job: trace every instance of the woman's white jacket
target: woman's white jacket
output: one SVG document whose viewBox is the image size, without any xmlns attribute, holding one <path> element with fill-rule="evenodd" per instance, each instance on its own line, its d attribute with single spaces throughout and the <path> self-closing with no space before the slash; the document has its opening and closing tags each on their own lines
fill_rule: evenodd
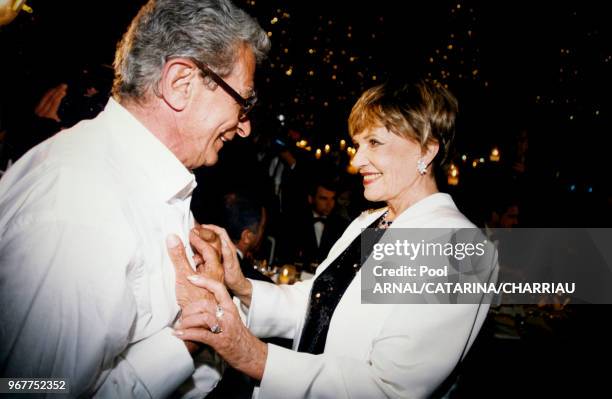
<svg viewBox="0 0 612 399">
<path fill-rule="evenodd" d="M 310 398 L 425 398 L 436 389 L 452 371 L 476 336 L 487 314 L 489 305 L 455 304 L 361 304 L 361 274 L 358 273 L 346 291 L 333 314 L 323 355 L 303 353 L 269 344 L 263 379 L 253 396 L 265 399 Z M 281 337 L 294 339 L 294 350 L 298 345 L 314 278 L 294 285 L 275 285 L 254 280 L 251 307 L 244 310 L 248 328 L 258 337 Z M 457 208 L 448 194 L 436 193 L 416 203 L 397 217 L 390 228 L 470 228 L 475 227 Z M 355 219 L 332 248 L 327 258 L 317 269 L 317 276 L 367 227 L 383 214 L 384 209 L 364 213 Z"/>
</svg>

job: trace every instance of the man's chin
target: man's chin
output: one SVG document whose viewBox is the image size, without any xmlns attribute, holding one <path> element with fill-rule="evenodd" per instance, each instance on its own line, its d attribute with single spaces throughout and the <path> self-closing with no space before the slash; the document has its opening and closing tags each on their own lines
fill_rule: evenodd
<svg viewBox="0 0 612 399">
<path fill-rule="evenodd" d="M 207 157 L 206 158 L 202 164 L 201 166 L 203 166 L 207 167 L 215 165 L 218 161 L 218 156 L 215 152 L 215 154 Z"/>
<path fill-rule="evenodd" d="M 197 163 L 196 163 L 189 169 L 197 169 L 201 167 L 207 167 L 215 165 L 218 161 L 218 154 L 217 152 L 214 152 L 206 154 L 205 153 L 204 157 L 199 159 Z"/>
</svg>

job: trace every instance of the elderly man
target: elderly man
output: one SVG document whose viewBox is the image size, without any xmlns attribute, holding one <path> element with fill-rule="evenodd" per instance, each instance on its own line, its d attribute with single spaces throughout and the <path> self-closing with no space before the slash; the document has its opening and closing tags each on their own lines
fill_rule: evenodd
<svg viewBox="0 0 612 399">
<path fill-rule="evenodd" d="M 216 163 L 219 149 L 236 135 L 247 137 L 251 129 L 247 114 L 255 102 L 253 83 L 256 63 L 264 57 L 271 44 L 257 22 L 227 0 L 152 0 L 141 9 L 117 48 L 113 96 L 99 117 L 79 124 L 38 145 L 15 164 L 0 182 L 0 364 L 2 377 L 66 377 L 72 396 L 131 397 L 166 397 L 191 376 L 200 396 L 215 385 L 219 375 L 206 365 L 196 367 L 192 357 L 198 350 L 194 343 L 186 345 L 172 334 L 171 327 L 181 308 L 204 295 L 177 280 L 166 249 L 166 237 L 173 232 L 168 245 L 187 240 L 193 221 L 189 206 L 195 183 L 191 169 Z M 205 272 L 220 279 L 222 271 L 210 266 Z"/>
</svg>

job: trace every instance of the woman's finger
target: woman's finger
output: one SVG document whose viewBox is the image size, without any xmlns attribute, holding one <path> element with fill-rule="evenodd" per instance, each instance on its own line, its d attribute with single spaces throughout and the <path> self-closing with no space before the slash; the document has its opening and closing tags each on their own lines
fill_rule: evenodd
<svg viewBox="0 0 612 399">
<path fill-rule="evenodd" d="M 191 232 L 216 249 L 220 251 L 221 241 L 220 243 L 220 238 L 213 230 L 205 228 L 200 225 L 191 229 Z"/>
<path fill-rule="evenodd" d="M 233 262 L 234 261 L 233 257 L 237 255 L 236 254 L 234 250 L 233 252 L 232 249 L 229 244 L 226 240 L 222 239 L 221 244 L 221 250 L 224 261 L 224 265 L 226 264 L 225 260 L 231 261 Z M 232 266 L 235 264 L 233 263 L 231 265 Z"/>
<path fill-rule="evenodd" d="M 192 229 L 190 233 L 190 243 L 203 258 L 204 261 L 208 261 L 207 256 L 209 257 L 213 256 L 218 259 L 221 253 L 215 248 L 215 244 L 203 239 L 200 233 L 196 229 Z M 221 246 L 219 242 L 219 247 Z"/>
<path fill-rule="evenodd" d="M 185 317 L 190 316 L 195 314 L 206 313 L 214 314 L 217 305 L 216 300 L 213 300 L 212 295 L 208 301 L 208 299 L 196 301 L 191 302 L 182 309 L 181 313 L 181 317 Z"/>
<path fill-rule="evenodd" d="M 226 265 L 228 260 L 233 260 L 236 255 L 236 247 L 232 241 L 224 228 L 217 226 L 213 224 L 202 224 L 199 228 L 213 231 L 221 240 L 221 252 L 223 256 L 223 264 Z"/>
<path fill-rule="evenodd" d="M 218 238 L 217 234 L 213 231 L 209 229 L 204 228 L 201 226 L 197 227 L 199 228 L 194 228 L 195 232 L 205 241 L 209 243 L 213 243 L 214 241 L 218 239 Z"/>
<path fill-rule="evenodd" d="M 215 334 L 210 331 L 205 329 L 198 328 L 196 329 L 178 329 L 174 331 L 174 335 L 181 339 L 181 340 L 199 342 L 210 346 L 214 348 L 215 344 L 218 340 L 220 334 Z"/>
<path fill-rule="evenodd" d="M 218 235 L 222 241 L 227 241 L 225 242 L 231 243 L 232 242 L 227 232 L 224 228 L 215 225 L 209 224 L 204 224 L 199 226 L 202 228 L 209 229 Z"/>
<path fill-rule="evenodd" d="M 205 228 L 213 231 L 220 237 L 221 241 L 221 251 L 223 258 L 223 265 L 226 272 L 236 272 L 240 269 L 235 246 L 229 237 L 225 229 L 222 228 L 215 225 L 201 225 Z"/>
<path fill-rule="evenodd" d="M 236 248 L 228 235 L 226 230 L 222 228 L 215 225 L 203 225 L 201 226 L 213 231 L 220 237 L 221 241 L 221 251 L 223 256 L 224 262 L 224 266 L 238 266 L 237 259 Z"/>
<path fill-rule="evenodd" d="M 221 253 L 210 244 L 199 237 L 192 231 L 190 234 L 190 243 L 196 250 L 202 259 L 203 265 L 198 272 L 209 274 L 209 277 L 213 277 L 218 280 L 221 280 L 223 276 L 223 268 L 221 259 Z"/>
<path fill-rule="evenodd" d="M 194 262 L 195 268 L 196 266 L 196 271 L 199 271 L 201 265 L 202 266 L 204 264 L 204 260 L 200 254 L 198 253 L 196 253 L 192 258 Z"/>
<path fill-rule="evenodd" d="M 176 329 L 182 330 L 192 328 L 202 328 L 210 330 L 212 326 L 217 325 L 222 325 L 221 320 L 218 320 L 214 314 L 215 313 L 201 313 L 197 314 L 194 314 L 181 318 L 175 326 Z"/>
<path fill-rule="evenodd" d="M 212 292 L 215 297 L 217 301 L 226 311 L 235 306 L 227 290 L 223 284 L 217 281 L 204 277 L 200 275 L 192 275 L 187 277 L 194 285 L 204 288 Z"/>
</svg>

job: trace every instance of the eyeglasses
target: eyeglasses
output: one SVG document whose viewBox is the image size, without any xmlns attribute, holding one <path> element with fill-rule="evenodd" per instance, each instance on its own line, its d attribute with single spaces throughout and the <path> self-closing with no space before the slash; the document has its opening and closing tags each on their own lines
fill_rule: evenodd
<svg viewBox="0 0 612 399">
<path fill-rule="evenodd" d="M 257 101 L 257 97 L 255 92 L 247 98 L 244 98 L 236 91 L 222 78 L 214 72 L 205 64 L 195 59 L 190 58 L 194 63 L 204 74 L 209 76 L 216 83 L 228 94 L 242 107 L 238 118 L 242 121 L 253 108 Z"/>
</svg>

